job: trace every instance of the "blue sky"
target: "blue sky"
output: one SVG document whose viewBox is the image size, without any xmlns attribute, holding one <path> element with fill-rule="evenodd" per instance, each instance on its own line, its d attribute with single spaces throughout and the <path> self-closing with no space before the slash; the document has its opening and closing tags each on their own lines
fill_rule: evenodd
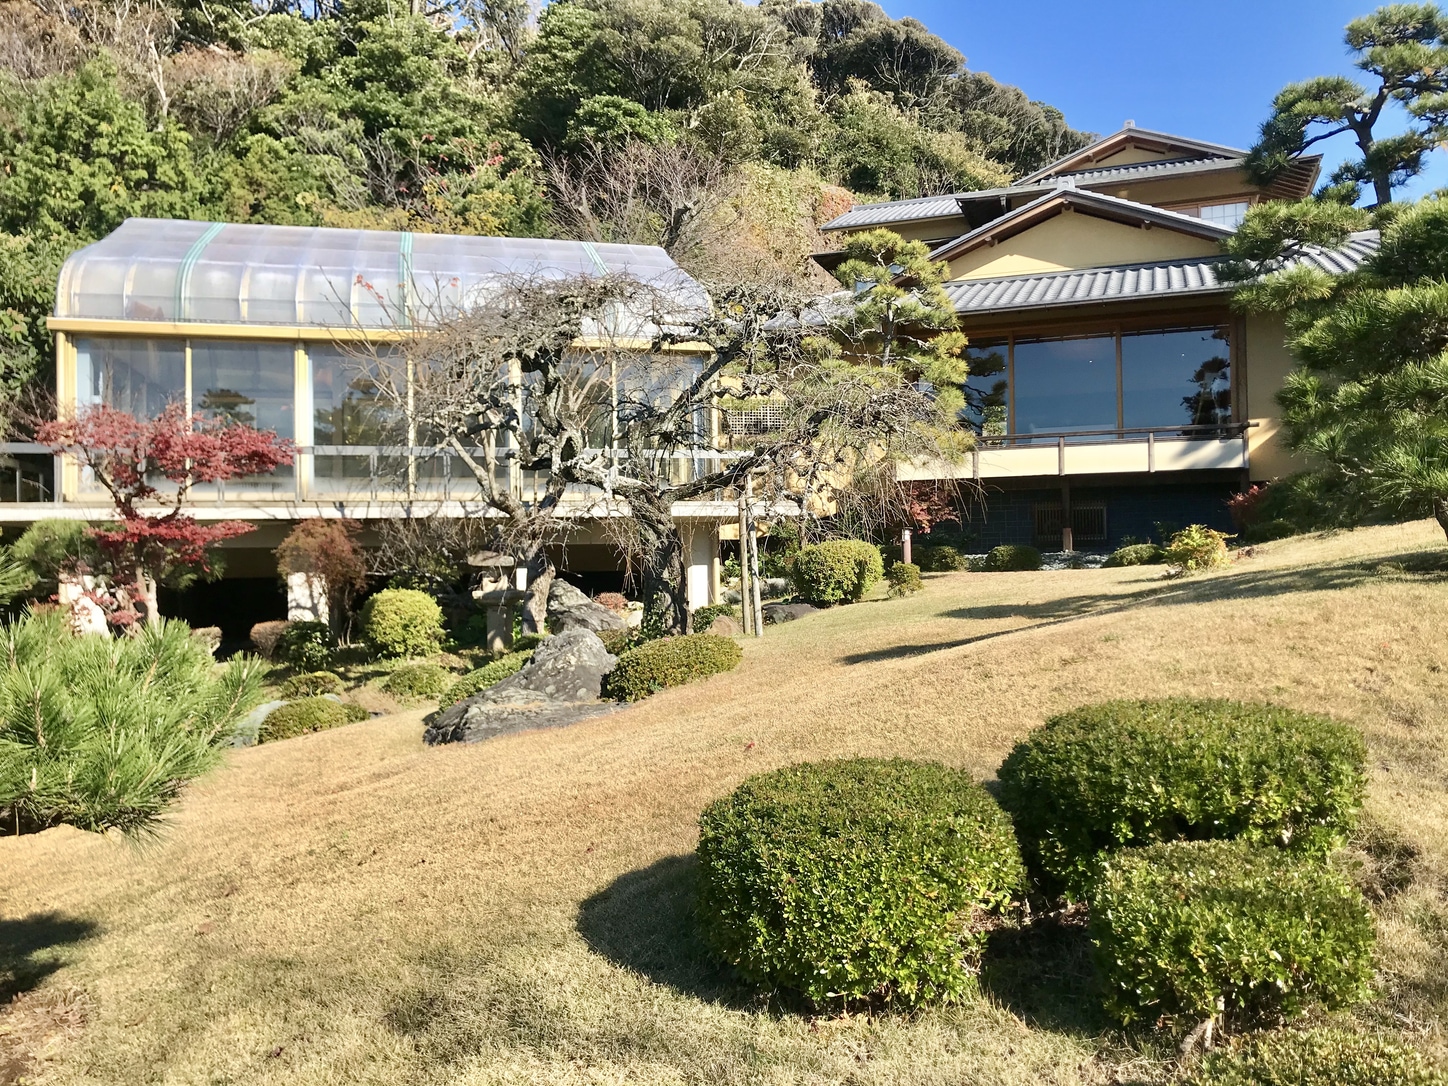
<svg viewBox="0 0 1448 1086">
<path fill-rule="evenodd" d="M 986 72 L 1062 109 L 1073 127 L 1106 134 L 1132 119 L 1140 126 L 1242 147 L 1250 146 L 1275 94 L 1284 84 L 1320 74 L 1355 74 L 1342 39 L 1344 25 L 1374 8 L 1373 0 L 1021 0 L 1013 2 L 966 0 L 884 0 L 882 5 L 894 17 L 912 16 L 965 53 L 970 69 Z M 1407 197 L 1448 185 L 1448 150 L 1432 151 L 1429 170 L 1402 191 Z M 1325 145 L 1324 177 L 1351 148 Z"/>
</svg>

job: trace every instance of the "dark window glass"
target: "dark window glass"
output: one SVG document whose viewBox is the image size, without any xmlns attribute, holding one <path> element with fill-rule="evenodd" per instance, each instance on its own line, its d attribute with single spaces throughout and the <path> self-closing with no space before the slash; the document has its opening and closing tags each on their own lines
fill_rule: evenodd
<svg viewBox="0 0 1448 1086">
<path fill-rule="evenodd" d="M 204 416 L 229 424 L 238 424 L 276 432 L 280 438 L 295 438 L 295 365 L 293 345 L 287 343 L 193 340 L 191 345 L 193 409 Z M 244 480 L 246 486 L 283 488 L 281 480 L 289 480 L 294 472 L 291 466 L 282 466 L 269 476 Z M 228 481 L 228 488 L 238 485 Z"/>
<path fill-rule="evenodd" d="M 1193 330 L 1128 334 L 1122 337 L 1122 372 L 1125 427 L 1151 427 L 1174 424 L 1199 425 L 1225 424 L 1231 421 L 1230 355 L 1226 329 L 1210 328 Z"/>
<path fill-rule="evenodd" d="M 103 404 L 145 419 L 157 417 L 169 401 L 185 401 L 185 342 L 179 339 L 116 338 L 80 338 L 76 342 L 78 368 L 77 381 L 79 406 Z"/>
<path fill-rule="evenodd" d="M 1060 340 L 1015 341 L 1014 353 L 1015 430 L 1019 433 L 1114 429 L 1117 424 L 1116 348 L 1114 335 Z"/>
<path fill-rule="evenodd" d="M 1008 385 L 1008 348 L 1005 340 L 970 343 L 963 355 L 968 364 L 968 377 L 963 389 L 966 402 L 962 417 L 977 435 L 996 436 L 1005 434 L 1008 429 L 1009 392 Z"/>
<path fill-rule="evenodd" d="M 309 347 L 313 394 L 314 426 L 313 442 L 318 445 L 400 445 L 406 443 L 406 423 L 401 401 L 405 395 L 405 387 L 396 388 L 388 361 L 330 346 Z"/>
</svg>

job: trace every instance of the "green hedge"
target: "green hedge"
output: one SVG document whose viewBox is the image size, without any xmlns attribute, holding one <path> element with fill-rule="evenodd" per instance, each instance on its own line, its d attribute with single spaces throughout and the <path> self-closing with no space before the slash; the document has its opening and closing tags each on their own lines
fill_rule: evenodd
<svg viewBox="0 0 1448 1086">
<path fill-rule="evenodd" d="M 1237 1049 L 1220 1051 L 1206 1058 L 1196 1072 L 1186 1078 L 1182 1086 L 1448 1086 L 1448 1073 L 1429 1064 L 1421 1054 L 1403 1045 L 1400 1040 L 1328 1028 L 1302 1032 L 1290 1031 L 1260 1034 L 1248 1039 Z"/>
<path fill-rule="evenodd" d="M 362 614 L 362 632 L 368 644 L 378 656 L 397 658 L 428 656 L 440 650 L 444 637 L 441 608 L 433 598 L 424 592 L 411 589 L 386 589 L 373 596 L 367 601 Z"/>
<path fill-rule="evenodd" d="M 1151 543 L 1142 543 L 1121 547 L 1110 555 L 1104 563 L 1105 567 L 1112 568 L 1162 564 L 1166 562 L 1166 553 L 1162 547 Z"/>
<path fill-rule="evenodd" d="M 325 671 L 301 673 L 288 679 L 280 686 L 281 697 L 289 699 L 326 694 L 338 694 L 342 691 L 343 685 L 341 678 L 335 674 Z"/>
<path fill-rule="evenodd" d="M 455 674 L 435 664 L 418 663 L 405 665 L 394 670 L 380 685 L 384 691 L 395 696 L 410 698 L 437 698 L 452 686 L 456 678 Z"/>
<path fill-rule="evenodd" d="M 298 672 L 314 672 L 327 668 L 337 644 L 327 623 L 318 621 L 294 621 L 289 623 L 276 640 L 275 656 Z"/>
<path fill-rule="evenodd" d="M 525 651 L 510 653 L 466 674 L 449 686 L 439 699 L 441 706 L 446 707 L 478 694 L 519 671 L 533 655 L 533 649 Z"/>
<path fill-rule="evenodd" d="M 756 984 L 796 991 L 816 1005 L 888 1000 L 905 1005 L 960 999 L 972 991 L 988 913 L 999 912 L 1020 899 L 1024 873 L 1009 821 L 992 798 L 963 771 L 934 763 L 861 759 L 796 765 L 751 778 L 701 813 L 698 852 L 701 868 L 699 913 L 707 940 L 723 958 Z"/>
<path fill-rule="evenodd" d="M 860 600 L 884 575 L 883 561 L 878 547 L 860 540 L 832 540 L 802 548 L 796 556 L 791 571 L 792 580 L 799 595 L 812 605 L 823 606 Z"/>
<path fill-rule="evenodd" d="M 730 617 L 740 621 L 741 615 L 740 610 L 737 606 L 725 603 L 701 606 L 691 613 L 691 622 L 694 632 L 707 632 L 716 618 L 721 617 Z"/>
<path fill-rule="evenodd" d="M 982 570 L 988 572 L 1027 571 L 1040 570 L 1042 562 L 1041 553 L 1035 548 L 1027 545 L 1013 544 L 994 547 L 987 554 L 982 564 Z"/>
<path fill-rule="evenodd" d="M 320 695 L 295 700 L 279 707 L 267 715 L 260 728 L 258 741 L 262 743 L 286 739 L 367 719 L 370 713 L 355 704 L 337 702 Z"/>
<path fill-rule="evenodd" d="M 1360 807 L 1365 785 L 1365 746 L 1357 730 L 1328 718 L 1275 706 L 1216 700 L 1114 701 L 1062 713 L 1015 747 L 999 770 L 1002 803 L 1012 814 L 1028 866 L 1045 895 L 1082 899 L 1104 851 L 1174 839 L 1238 838 L 1321 854 L 1343 841 Z"/>
<path fill-rule="evenodd" d="M 1341 872 L 1315 858 L 1293 857 L 1277 849 L 1226 841 L 1179 841 L 1119 852 L 1108 859 L 1092 891 L 1090 927 L 1108 1010 L 1124 1023 L 1177 1016 L 1187 1025 L 1222 1015 L 1231 1024 L 1263 1022 L 1294 1014 L 1312 1005 L 1343 1006 L 1365 998 L 1372 972 L 1373 918 L 1361 894 Z"/>
<path fill-rule="evenodd" d="M 704 633 L 665 638 L 647 642 L 624 652 L 605 680 L 605 696 L 622 701 L 638 700 L 662 689 L 681 685 L 718 673 L 734 670 L 742 658 L 742 648 L 733 638 Z"/>
<path fill-rule="evenodd" d="M 912 594 L 924 588 L 920 568 L 912 563 L 896 562 L 888 570 L 886 576 L 889 586 L 889 593 L 893 598 Z"/>
<path fill-rule="evenodd" d="M 969 567 L 969 560 L 957 547 L 946 545 L 928 545 L 912 548 L 912 556 L 916 558 L 920 570 L 930 572 L 953 572 L 966 571 Z"/>
</svg>

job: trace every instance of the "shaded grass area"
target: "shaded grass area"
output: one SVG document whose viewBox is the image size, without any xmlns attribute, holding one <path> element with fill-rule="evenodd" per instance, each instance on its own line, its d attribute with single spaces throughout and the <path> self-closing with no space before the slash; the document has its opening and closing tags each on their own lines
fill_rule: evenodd
<svg viewBox="0 0 1448 1086">
<path fill-rule="evenodd" d="M 1065 915 L 992 934 L 975 1001 L 909 1016 L 811 1017 L 746 989 L 709 958 L 692 921 L 694 820 L 700 808 L 750 774 L 807 758 L 888 755 L 941 759 L 988 781 L 1011 745 L 1052 713 L 1104 697 L 1213 696 L 1265 699 L 1338 714 L 1362 726 L 1371 752 L 1370 818 L 1345 859 L 1376 905 L 1380 938 L 1378 1000 L 1349 1020 L 1400 1032 L 1441 1057 L 1448 1000 L 1448 649 L 1443 633 L 1448 593 L 1436 527 L 1420 524 L 1271 543 L 1217 575 L 1163 582 L 1155 568 L 930 577 L 918 596 L 835 609 L 769 630 L 736 671 L 663 693 L 599 721 L 465 747 L 423 748 L 421 709 L 231 755 L 228 766 L 193 786 L 158 841 L 140 849 L 65 829 L 0 841 L 0 925 L 51 914 L 54 939 L 0 941 L 0 969 L 28 968 L 29 1000 L 73 989 L 87 996 L 84 1027 L 32 1038 L 30 1079 L 42 1083 L 561 1083 L 894 1084 L 1162 1082 L 1170 1073 L 1171 1045 L 1115 1032 L 1101 1016 L 1080 920 Z"/>
</svg>

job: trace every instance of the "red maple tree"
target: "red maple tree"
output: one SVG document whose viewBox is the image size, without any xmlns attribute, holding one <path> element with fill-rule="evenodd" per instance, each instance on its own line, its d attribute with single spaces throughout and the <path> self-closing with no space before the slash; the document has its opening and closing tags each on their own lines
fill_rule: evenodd
<svg viewBox="0 0 1448 1086">
<path fill-rule="evenodd" d="M 91 529 L 91 533 L 111 561 L 117 579 L 148 623 L 159 622 L 156 600 L 157 584 L 187 572 L 211 573 L 211 549 L 220 542 L 250 532 L 254 526 L 238 520 L 202 525 L 182 511 L 193 485 L 267 473 L 292 462 L 292 443 L 273 432 L 188 414 L 180 404 L 170 404 L 154 419 L 142 420 L 129 413 L 103 405 L 84 408 L 72 417 L 43 422 L 36 429 L 36 441 L 76 457 L 111 497 L 120 523 L 114 527 Z"/>
</svg>

